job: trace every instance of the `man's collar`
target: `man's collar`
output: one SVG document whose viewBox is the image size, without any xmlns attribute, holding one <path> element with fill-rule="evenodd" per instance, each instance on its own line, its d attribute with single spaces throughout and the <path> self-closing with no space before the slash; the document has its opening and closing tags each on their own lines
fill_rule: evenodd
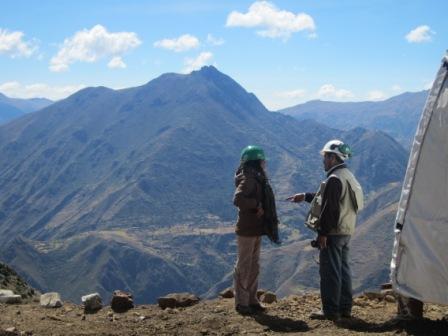
<svg viewBox="0 0 448 336">
<path fill-rule="evenodd" d="M 346 168 L 346 164 L 344 163 L 340 163 L 340 164 L 333 166 L 327 173 L 327 177 L 329 177 L 335 170 L 343 168 Z"/>
</svg>

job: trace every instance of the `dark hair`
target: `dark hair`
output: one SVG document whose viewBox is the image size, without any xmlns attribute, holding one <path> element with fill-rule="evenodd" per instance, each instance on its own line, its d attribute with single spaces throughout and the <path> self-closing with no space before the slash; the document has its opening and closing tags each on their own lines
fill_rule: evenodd
<svg viewBox="0 0 448 336">
<path fill-rule="evenodd" d="M 251 161 L 242 162 L 238 168 L 237 171 L 246 170 L 254 170 L 258 173 L 263 174 L 261 175 L 266 176 L 264 170 L 261 165 L 262 160 L 249 160 Z"/>
</svg>

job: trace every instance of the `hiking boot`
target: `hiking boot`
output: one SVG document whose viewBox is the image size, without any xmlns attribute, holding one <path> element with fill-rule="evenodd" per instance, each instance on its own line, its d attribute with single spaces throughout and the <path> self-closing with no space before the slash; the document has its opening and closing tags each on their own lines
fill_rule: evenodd
<svg viewBox="0 0 448 336">
<path fill-rule="evenodd" d="M 255 304 L 253 304 L 249 305 L 250 309 L 254 312 L 257 313 L 261 313 L 266 311 L 267 310 L 266 307 L 265 307 L 259 303 Z"/>
<path fill-rule="evenodd" d="M 241 315 L 249 315 L 253 313 L 250 307 L 249 306 L 239 305 L 240 304 L 236 305 L 235 310 Z"/>
<path fill-rule="evenodd" d="M 321 309 L 320 311 L 314 312 L 309 315 L 310 319 L 323 320 L 327 320 L 336 321 L 340 318 L 338 314 L 325 314 Z"/>
<path fill-rule="evenodd" d="M 352 318 L 351 312 L 343 312 L 339 314 L 341 315 L 340 316 L 341 318 L 350 319 Z"/>
</svg>

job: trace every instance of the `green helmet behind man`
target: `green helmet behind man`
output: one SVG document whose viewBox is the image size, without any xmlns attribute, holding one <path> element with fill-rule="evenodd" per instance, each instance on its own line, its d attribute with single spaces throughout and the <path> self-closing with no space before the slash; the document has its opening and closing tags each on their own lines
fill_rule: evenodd
<svg viewBox="0 0 448 336">
<path fill-rule="evenodd" d="M 264 152 L 262 148 L 258 146 L 254 145 L 249 145 L 242 150 L 241 155 L 241 162 L 245 163 L 243 162 L 258 160 L 266 160 L 266 157 Z"/>
</svg>

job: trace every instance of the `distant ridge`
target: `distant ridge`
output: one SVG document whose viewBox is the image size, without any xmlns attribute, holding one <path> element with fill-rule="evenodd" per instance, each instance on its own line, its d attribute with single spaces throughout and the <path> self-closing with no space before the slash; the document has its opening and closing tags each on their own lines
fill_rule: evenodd
<svg viewBox="0 0 448 336">
<path fill-rule="evenodd" d="M 44 98 L 36 98 L 26 99 L 10 98 L 0 92 L 0 124 L 7 122 L 22 115 L 27 113 L 36 111 L 48 106 L 53 103 L 52 101 Z"/>
<path fill-rule="evenodd" d="M 383 131 L 391 135 L 406 147 L 409 147 L 413 137 L 429 91 L 427 90 L 418 92 L 408 92 L 395 96 L 383 101 L 373 102 L 335 102 L 316 100 L 277 111 L 292 116 L 299 120 L 312 119 L 332 127 L 345 130 L 357 127 L 361 127 Z"/>
</svg>

